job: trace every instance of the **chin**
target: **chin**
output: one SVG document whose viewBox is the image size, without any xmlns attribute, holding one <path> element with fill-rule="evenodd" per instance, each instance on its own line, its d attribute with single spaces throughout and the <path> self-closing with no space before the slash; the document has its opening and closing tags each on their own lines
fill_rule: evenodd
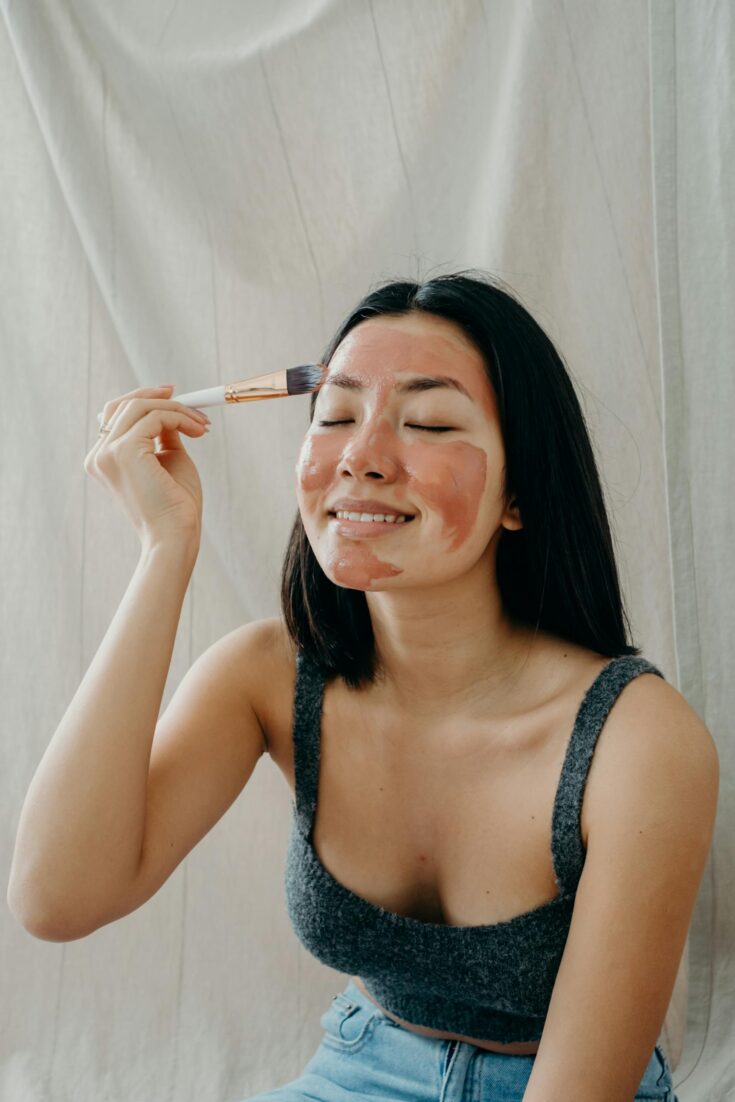
<svg viewBox="0 0 735 1102">
<path fill-rule="evenodd" d="M 322 572 L 327 579 L 340 590 L 352 590 L 359 593 L 379 593 L 401 587 L 393 584 L 402 575 L 403 571 L 391 577 L 375 577 L 366 582 L 356 576 L 353 580 L 347 580 L 342 577 L 335 577 L 331 570 L 324 570 L 324 564 L 320 562 Z"/>
<path fill-rule="evenodd" d="M 341 589 L 365 592 L 374 592 L 393 588 L 389 583 L 393 579 L 383 579 L 377 578 L 373 580 L 363 581 L 359 579 L 350 580 L 335 577 L 330 571 L 325 570 L 322 565 L 323 573 L 334 586 Z"/>
</svg>

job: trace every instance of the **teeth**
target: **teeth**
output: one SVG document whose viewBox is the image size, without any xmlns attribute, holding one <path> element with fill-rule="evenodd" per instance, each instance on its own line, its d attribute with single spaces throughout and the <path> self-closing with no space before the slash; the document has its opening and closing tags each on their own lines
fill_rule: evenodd
<svg viewBox="0 0 735 1102">
<path fill-rule="evenodd" d="M 391 515 L 362 513 L 352 512 L 338 511 L 336 515 L 338 519 L 345 519 L 353 521 L 396 523 L 405 523 L 408 518 L 404 515 L 395 516 Z"/>
</svg>

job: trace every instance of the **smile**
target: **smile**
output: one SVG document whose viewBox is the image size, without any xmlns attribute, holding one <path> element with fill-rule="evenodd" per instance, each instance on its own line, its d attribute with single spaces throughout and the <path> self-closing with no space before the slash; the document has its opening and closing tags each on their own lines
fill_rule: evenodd
<svg viewBox="0 0 735 1102">
<path fill-rule="evenodd" d="M 370 538 L 385 536 L 396 532 L 397 528 L 402 529 L 414 520 L 414 517 L 377 514 L 337 512 L 328 514 L 329 522 L 335 525 L 338 534 Z"/>
<path fill-rule="evenodd" d="M 413 518 L 407 515 L 403 515 L 372 513 L 365 513 L 341 511 L 334 513 L 328 514 L 342 520 L 346 520 L 363 522 L 396 523 L 404 523 Z"/>
</svg>

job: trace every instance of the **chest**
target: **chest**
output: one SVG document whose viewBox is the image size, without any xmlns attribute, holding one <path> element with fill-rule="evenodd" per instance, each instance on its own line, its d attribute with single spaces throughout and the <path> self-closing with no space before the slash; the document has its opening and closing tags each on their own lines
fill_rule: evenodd
<svg viewBox="0 0 735 1102">
<path fill-rule="evenodd" d="M 528 715 L 498 722 L 462 717 L 420 723 L 353 700 L 349 693 L 326 688 L 321 727 L 319 782 L 312 843 L 323 865 L 345 888 L 392 912 L 426 921 L 454 925 L 478 925 L 506 921 L 558 896 L 551 853 L 551 824 L 555 795 L 579 700 L 573 692 Z M 269 733 L 269 752 L 295 795 L 294 761 L 290 710 L 285 707 Z M 587 839 L 586 809 L 582 804 L 582 836 Z"/>
</svg>

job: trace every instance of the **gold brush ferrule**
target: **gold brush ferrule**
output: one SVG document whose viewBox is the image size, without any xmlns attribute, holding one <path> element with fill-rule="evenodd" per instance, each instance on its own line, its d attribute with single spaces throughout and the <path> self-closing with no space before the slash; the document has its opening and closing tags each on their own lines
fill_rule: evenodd
<svg viewBox="0 0 735 1102">
<path fill-rule="evenodd" d="M 226 385 L 224 393 L 226 403 L 237 403 L 246 401 L 288 396 L 286 369 L 279 371 Z"/>
</svg>

